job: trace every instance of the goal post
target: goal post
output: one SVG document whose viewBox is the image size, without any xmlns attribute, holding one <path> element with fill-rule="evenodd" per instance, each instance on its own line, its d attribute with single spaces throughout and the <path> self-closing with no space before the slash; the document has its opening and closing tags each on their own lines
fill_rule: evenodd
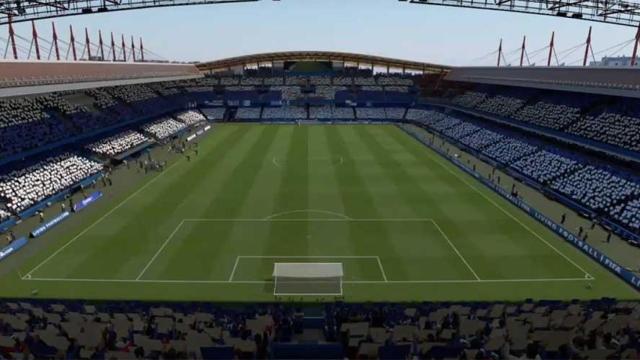
<svg viewBox="0 0 640 360">
<path fill-rule="evenodd" d="M 274 296 L 342 296 L 343 292 L 342 282 L 344 273 L 342 263 L 274 263 L 273 277 L 274 279 Z"/>
</svg>

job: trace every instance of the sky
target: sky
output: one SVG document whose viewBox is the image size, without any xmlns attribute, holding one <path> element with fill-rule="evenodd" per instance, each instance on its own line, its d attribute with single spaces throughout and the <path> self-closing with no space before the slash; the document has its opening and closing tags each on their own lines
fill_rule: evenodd
<svg viewBox="0 0 640 360">
<path fill-rule="evenodd" d="M 506 61 L 513 64 L 517 63 L 523 36 L 527 36 L 528 53 L 547 46 L 552 31 L 556 32 L 556 48 L 562 62 L 569 64 L 580 62 L 584 52 L 584 47 L 565 57 L 562 51 L 584 43 L 589 27 L 593 26 L 593 48 L 598 58 L 608 53 L 602 51 L 616 44 L 632 39 L 635 35 L 635 28 L 559 18 L 491 11 L 418 5 L 394 0 L 262 0 L 258 2 L 147 9 L 61 18 L 55 20 L 60 38 L 68 38 L 68 24 L 73 25 L 76 38 L 84 39 L 84 27 L 88 28 L 92 41 L 96 41 L 99 28 L 106 34 L 113 31 L 119 39 L 120 34 L 143 38 L 145 47 L 169 60 L 186 61 L 206 61 L 235 56 L 275 51 L 306 50 L 345 51 L 450 65 L 495 65 L 496 55 L 487 55 L 496 51 L 502 37 Z M 41 36 L 50 38 L 51 20 L 35 22 Z M 25 37 L 31 36 L 30 24 L 17 24 L 16 32 Z M 531 57 L 531 61 L 539 64 L 545 61 L 546 51 Z M 0 36 L 6 37 L 6 29 L 0 29 Z M 622 53 L 631 54 L 630 45 Z"/>
</svg>

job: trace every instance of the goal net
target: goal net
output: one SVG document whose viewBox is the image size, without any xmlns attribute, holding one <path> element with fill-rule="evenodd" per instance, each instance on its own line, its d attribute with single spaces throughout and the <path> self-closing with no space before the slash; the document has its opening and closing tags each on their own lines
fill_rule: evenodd
<svg viewBox="0 0 640 360">
<path fill-rule="evenodd" d="M 319 296 L 323 295 L 332 296 L 342 296 L 343 267 L 342 263 L 275 263 L 273 272 L 274 284 L 274 295 L 279 296 Z"/>
</svg>

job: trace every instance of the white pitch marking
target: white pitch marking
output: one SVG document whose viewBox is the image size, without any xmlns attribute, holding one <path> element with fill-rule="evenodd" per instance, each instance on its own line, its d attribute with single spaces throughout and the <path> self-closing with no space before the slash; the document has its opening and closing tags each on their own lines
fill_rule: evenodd
<svg viewBox="0 0 640 360">
<path fill-rule="evenodd" d="M 377 262 L 380 269 L 381 273 L 383 277 L 384 282 L 388 282 L 388 280 L 383 266 L 382 265 L 381 261 L 379 257 L 380 256 L 376 256 Z"/>
<path fill-rule="evenodd" d="M 291 218 L 188 218 L 183 220 L 186 222 L 429 222 L 433 220 L 430 218 L 357 218 L 359 219 L 351 218 L 311 218 L 301 219 Z"/>
<path fill-rule="evenodd" d="M 180 163 L 180 161 L 176 161 L 164 171 L 152 179 L 117 205 L 93 223 L 86 228 L 81 232 L 58 249 L 52 254 L 35 267 L 28 272 L 25 276 L 31 276 L 33 272 L 37 271 L 41 267 L 62 251 L 67 247 L 73 243 L 87 232 L 96 225 L 102 221 L 111 214 L 154 182 L 178 164 Z"/>
<path fill-rule="evenodd" d="M 296 210 L 285 211 L 281 212 L 270 215 L 263 219 L 266 220 L 272 219 L 280 216 L 293 214 L 300 213 L 316 213 L 323 214 L 332 215 L 340 217 L 344 219 L 350 219 L 350 217 L 342 213 L 327 210 L 317 209 L 300 209 Z"/>
<path fill-rule="evenodd" d="M 273 258 L 293 259 L 298 258 L 343 258 L 348 259 L 352 258 L 356 259 L 361 258 L 367 258 L 374 259 L 379 257 L 377 256 L 361 256 L 339 255 L 335 256 L 327 255 L 313 256 L 315 255 L 296 256 L 292 256 L 284 255 L 286 256 L 268 255 L 242 255 L 237 258 L 255 258 L 253 259 L 266 258 L 266 259 Z"/>
<path fill-rule="evenodd" d="M 163 243 L 162 245 L 142 270 L 137 277 L 136 280 L 140 280 L 141 278 L 147 270 L 163 250 L 169 242 L 174 236 L 182 226 L 184 224 L 184 220 L 183 219 L 169 236 Z"/>
<path fill-rule="evenodd" d="M 481 280 L 481 279 L 460 252 L 457 248 L 436 222 L 436 221 L 432 220 L 431 221 L 436 228 L 445 239 L 454 251 L 466 266 L 471 272 L 477 280 Z"/>
<path fill-rule="evenodd" d="M 492 199 L 470 183 L 464 178 L 460 176 L 457 172 L 446 166 L 438 159 L 434 158 L 429 152 L 427 152 L 428 156 L 442 167 L 484 198 L 492 204 L 502 212 L 515 221 L 558 254 L 585 274 L 591 276 L 587 271 L 566 255 L 559 250 L 554 246 L 512 214 L 506 210 Z"/>
<path fill-rule="evenodd" d="M 234 275 L 236 271 L 236 269 L 238 265 L 240 258 L 241 257 L 237 256 L 231 273 L 229 277 L 228 282 L 232 282 L 233 280 Z"/>
<path fill-rule="evenodd" d="M 516 283 L 563 282 L 576 282 L 591 281 L 595 279 L 579 278 L 534 278 L 530 279 L 487 279 L 477 280 L 473 279 L 449 280 L 394 280 L 384 281 L 376 280 L 372 281 L 362 280 L 356 280 L 352 281 L 348 280 L 343 281 L 343 283 L 350 284 L 442 284 L 505 283 Z M 22 278 L 23 281 L 62 282 L 127 283 L 147 283 L 170 284 L 269 284 L 275 282 L 272 280 L 259 280 L 255 281 L 249 280 L 235 280 L 231 282 L 227 280 L 161 280 L 147 279 L 105 279 L 97 278 L 93 279 L 87 278 Z"/>
</svg>

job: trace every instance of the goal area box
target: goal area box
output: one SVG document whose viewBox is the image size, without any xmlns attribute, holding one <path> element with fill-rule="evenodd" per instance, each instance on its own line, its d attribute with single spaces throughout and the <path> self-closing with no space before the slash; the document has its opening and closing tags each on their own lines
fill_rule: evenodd
<svg viewBox="0 0 640 360">
<path fill-rule="evenodd" d="M 274 296 L 342 296 L 343 268 L 343 263 L 275 263 L 273 272 L 274 284 Z"/>
</svg>

